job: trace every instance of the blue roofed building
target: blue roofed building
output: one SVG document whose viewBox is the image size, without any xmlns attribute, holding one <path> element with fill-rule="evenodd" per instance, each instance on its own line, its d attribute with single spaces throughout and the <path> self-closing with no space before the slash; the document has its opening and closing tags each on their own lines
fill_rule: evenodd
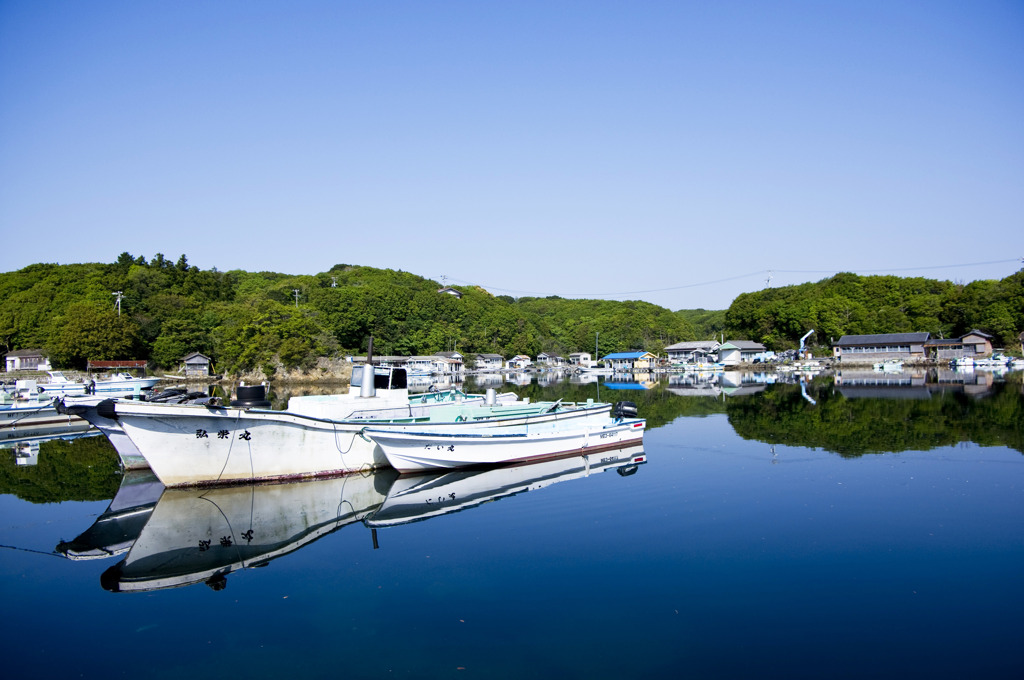
<svg viewBox="0 0 1024 680">
<path fill-rule="evenodd" d="M 644 351 L 633 351 L 631 352 L 624 352 L 612 353 L 604 356 L 602 360 L 607 364 L 610 364 L 613 370 L 617 372 L 625 372 L 648 371 L 654 368 L 657 358 L 654 354 Z"/>
</svg>

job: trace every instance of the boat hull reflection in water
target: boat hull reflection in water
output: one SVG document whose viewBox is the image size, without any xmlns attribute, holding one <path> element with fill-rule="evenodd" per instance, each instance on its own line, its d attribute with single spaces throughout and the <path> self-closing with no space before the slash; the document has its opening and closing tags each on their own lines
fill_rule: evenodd
<svg viewBox="0 0 1024 680">
<path fill-rule="evenodd" d="M 372 528 L 382 528 L 419 521 L 471 508 L 486 502 L 546 487 L 559 482 L 583 478 L 612 469 L 625 476 L 635 473 L 638 465 L 647 462 L 643 446 L 638 444 L 614 450 L 595 453 L 585 453 L 533 463 L 483 469 L 465 469 L 441 473 L 404 475 L 395 480 L 383 504 L 365 523 Z"/>
<path fill-rule="evenodd" d="M 361 521 L 381 505 L 396 474 L 390 470 L 368 475 L 354 475 L 281 484 L 246 485 L 208 489 L 167 489 L 160 498 L 148 522 L 123 561 L 104 572 L 100 582 L 105 589 L 117 592 L 146 591 L 182 586 L 203 582 L 217 591 L 225 587 L 227 574 L 243 569 L 262 566 L 344 526 Z"/>
<path fill-rule="evenodd" d="M 165 488 L 150 470 L 126 472 L 123 477 L 118 491 L 107 510 L 102 513 L 88 529 L 71 541 L 63 541 L 57 545 L 56 551 L 73 560 L 101 559 L 124 553 L 130 549 L 146 525 L 155 506 Z"/>
</svg>

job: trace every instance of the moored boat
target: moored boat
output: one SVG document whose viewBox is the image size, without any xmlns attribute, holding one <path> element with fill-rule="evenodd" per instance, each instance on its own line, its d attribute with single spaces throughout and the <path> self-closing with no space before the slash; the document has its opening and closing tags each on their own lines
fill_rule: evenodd
<svg viewBox="0 0 1024 680">
<path fill-rule="evenodd" d="M 621 447 L 642 440 L 646 420 L 606 417 L 603 423 L 593 421 L 553 427 L 535 428 L 528 426 L 493 428 L 477 428 L 460 431 L 444 431 L 416 430 L 397 431 L 378 428 L 367 428 L 365 434 L 379 446 L 390 464 L 398 471 L 404 473 L 543 460 L 584 451 L 593 452 Z"/>
<path fill-rule="evenodd" d="M 206 485 L 322 476 L 387 467 L 387 458 L 363 431 L 370 426 L 392 430 L 417 429 L 447 430 L 480 427 L 500 427 L 530 424 L 539 427 L 570 421 L 607 418 L 612 405 L 590 401 L 581 404 L 517 402 L 499 398 L 490 390 L 488 395 L 464 395 L 460 393 L 432 393 L 410 396 L 404 387 L 389 386 L 377 393 L 374 379 L 369 380 L 373 388 L 363 391 L 362 380 L 345 395 L 292 397 L 285 411 L 214 404 L 162 404 L 132 400 L 106 400 L 95 407 L 99 416 L 113 422 L 103 430 L 125 461 L 127 454 L 141 456 L 166 486 Z"/>
<path fill-rule="evenodd" d="M 143 378 L 133 376 L 129 373 L 116 373 L 109 378 L 104 380 L 94 381 L 90 383 L 90 391 L 97 393 L 117 392 L 120 393 L 130 393 L 136 390 L 145 390 L 150 389 L 160 382 L 161 379 L 157 377 Z"/>
<path fill-rule="evenodd" d="M 40 393 L 49 397 L 61 395 L 80 394 L 86 394 L 88 386 L 86 383 L 67 378 L 61 371 L 47 371 L 49 378 L 47 382 L 37 383 L 37 387 Z"/>
</svg>

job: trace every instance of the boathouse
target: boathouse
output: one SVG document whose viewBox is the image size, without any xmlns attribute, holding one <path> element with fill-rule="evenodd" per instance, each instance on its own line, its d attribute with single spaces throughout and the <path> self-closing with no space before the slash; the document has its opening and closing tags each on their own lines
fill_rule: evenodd
<svg viewBox="0 0 1024 680">
<path fill-rule="evenodd" d="M 185 378 L 197 377 L 201 378 L 210 376 L 212 359 L 198 352 L 193 352 L 182 359 Z"/>
<path fill-rule="evenodd" d="M 5 367 L 6 371 L 28 370 L 31 371 L 43 371 L 52 369 L 48 359 L 42 350 L 34 349 L 28 349 L 24 350 L 17 350 L 5 355 Z"/>
<path fill-rule="evenodd" d="M 925 346 L 931 335 L 927 332 L 916 332 L 914 333 L 900 333 L 865 335 L 844 335 L 833 346 L 833 354 L 837 360 L 874 362 L 890 359 L 899 359 L 906 360 L 925 358 Z"/>
<path fill-rule="evenodd" d="M 91 373 L 95 371 L 102 372 L 114 372 L 124 370 L 141 371 L 144 375 L 148 364 L 146 360 L 89 360 L 87 363 L 87 370 Z"/>
<path fill-rule="evenodd" d="M 500 370 L 504 362 L 503 356 L 496 354 L 477 354 L 475 358 L 475 367 L 477 370 L 490 371 Z"/>
</svg>

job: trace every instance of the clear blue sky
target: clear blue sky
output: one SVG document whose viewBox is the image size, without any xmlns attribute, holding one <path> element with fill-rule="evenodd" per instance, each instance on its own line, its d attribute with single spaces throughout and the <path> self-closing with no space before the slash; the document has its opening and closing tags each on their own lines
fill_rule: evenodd
<svg viewBox="0 0 1024 680">
<path fill-rule="evenodd" d="M 924 2 L 344 2 L 64 2 L 0 0 L 0 272 L 39 262 L 113 262 L 119 254 L 181 256 L 201 268 L 265 270 L 312 275 L 340 262 L 399 269 L 451 283 L 481 285 L 496 294 L 643 299 L 671 308 L 725 308 L 737 294 L 771 286 L 818 280 L 840 270 L 959 280 L 1004 277 L 1020 268 L 1024 250 L 1024 7 L 1021 1 Z"/>
</svg>

